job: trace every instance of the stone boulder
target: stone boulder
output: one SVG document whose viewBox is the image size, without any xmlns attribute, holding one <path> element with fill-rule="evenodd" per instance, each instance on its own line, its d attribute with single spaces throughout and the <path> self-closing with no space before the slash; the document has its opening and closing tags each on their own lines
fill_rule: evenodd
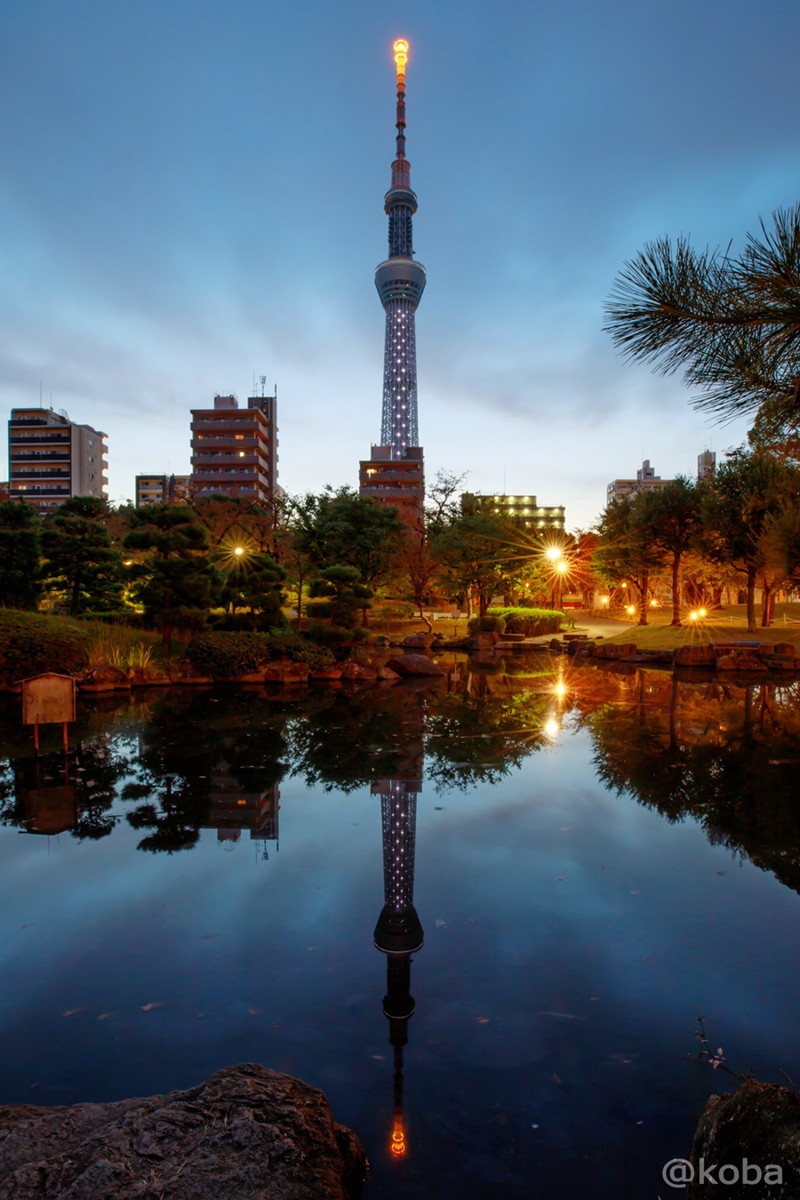
<svg viewBox="0 0 800 1200">
<path fill-rule="evenodd" d="M 390 658 L 385 666 L 400 676 L 406 677 L 411 676 L 442 676 L 444 672 L 442 668 L 425 655 L 408 653 Z"/>
<path fill-rule="evenodd" d="M 341 673 L 342 678 L 348 680 L 374 681 L 378 677 L 375 669 L 361 664 L 357 661 L 353 659 L 348 659 L 342 664 Z"/>
<path fill-rule="evenodd" d="M 772 652 L 776 655 L 782 657 L 789 657 L 794 658 L 796 655 L 796 646 L 792 643 L 776 643 L 772 648 Z"/>
<path fill-rule="evenodd" d="M 172 680 L 168 672 L 160 668 L 147 666 L 129 668 L 127 674 L 131 687 L 146 687 L 167 686 L 171 684 Z"/>
<path fill-rule="evenodd" d="M 496 643 L 501 640 L 501 635 L 495 631 L 480 631 L 466 638 L 463 643 L 465 649 L 470 650 L 480 650 L 493 649 Z"/>
<path fill-rule="evenodd" d="M 77 685 L 79 690 L 91 693 L 97 693 L 118 690 L 127 690 L 131 684 L 125 671 L 112 666 L 97 666 L 84 670 L 77 678 Z"/>
<path fill-rule="evenodd" d="M 673 659 L 674 664 L 678 666 L 705 667 L 714 665 L 717 656 L 714 647 L 710 644 L 697 644 L 678 647 L 674 652 Z"/>
<path fill-rule="evenodd" d="M 4 1200 L 167 1200 L 323 1200 L 347 1200 L 358 1195 L 366 1164 L 363 1148 L 350 1130 L 334 1124 L 325 1094 L 295 1079 L 252 1063 L 219 1070 L 198 1087 L 154 1097 L 46 1109 L 26 1104 L 0 1107 L 0 1197 Z"/>
<path fill-rule="evenodd" d="M 696 1129 L 691 1155 L 695 1179 L 687 1192 L 690 1200 L 787 1200 L 800 1196 L 800 1095 L 784 1087 L 747 1080 L 733 1094 L 711 1095 Z M 714 1182 L 700 1180 L 700 1159 L 711 1172 Z M 779 1184 L 765 1171 L 768 1166 L 778 1168 L 784 1182 Z M 737 1169 L 740 1178 L 734 1182 L 731 1169 L 718 1181 L 719 1169 L 724 1166 Z M 750 1165 L 748 1181 L 743 1179 L 743 1162 L 745 1158 Z M 762 1172 L 762 1178 L 756 1181 L 755 1166 Z"/>
<path fill-rule="evenodd" d="M 429 648 L 435 639 L 433 633 L 419 633 L 417 634 L 409 635 L 404 638 L 401 644 L 403 647 L 416 648 Z"/>
<path fill-rule="evenodd" d="M 380 666 L 377 671 L 377 679 L 382 682 L 394 683 L 399 681 L 400 677 L 398 673 L 387 666 Z"/>
<path fill-rule="evenodd" d="M 267 664 L 262 670 L 259 677 L 262 682 L 271 683 L 293 684 L 306 683 L 310 672 L 309 664 L 302 662 L 297 662 L 287 659 L 278 659 Z"/>
<path fill-rule="evenodd" d="M 177 685 L 194 686 L 211 685 L 214 681 L 210 675 L 203 675 L 196 672 L 190 663 L 186 660 L 183 660 L 170 670 L 170 678 L 172 683 Z"/>
<path fill-rule="evenodd" d="M 742 650 L 723 654 L 716 661 L 717 670 L 724 671 L 749 671 L 764 672 L 768 669 L 766 664 L 754 651 Z"/>
<path fill-rule="evenodd" d="M 594 657 L 604 659 L 620 659 L 631 658 L 637 655 L 638 651 L 637 647 L 635 643 L 607 643 L 595 646 Z"/>
</svg>

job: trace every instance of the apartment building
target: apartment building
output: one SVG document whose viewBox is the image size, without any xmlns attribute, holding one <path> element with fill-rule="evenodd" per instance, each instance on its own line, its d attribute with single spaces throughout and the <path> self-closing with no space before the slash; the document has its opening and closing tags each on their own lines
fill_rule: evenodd
<svg viewBox="0 0 800 1200">
<path fill-rule="evenodd" d="M 135 480 L 135 502 L 137 507 L 153 504 L 183 504 L 188 500 L 190 475 L 183 475 L 162 474 L 158 475 L 136 475 Z"/>
<path fill-rule="evenodd" d="M 43 408 L 14 408 L 8 421 L 9 464 L 8 490 L 12 499 L 26 501 L 43 512 L 54 510 L 67 499 L 76 496 L 94 496 L 107 498 L 107 457 L 106 434 L 89 426 L 72 422 L 66 413 Z"/>
<path fill-rule="evenodd" d="M 216 395 L 213 409 L 191 409 L 191 465 L 190 487 L 194 495 L 224 494 L 267 502 L 277 494 L 277 403 L 275 397 L 249 397 L 246 409 L 241 408 L 235 395 Z"/>
</svg>

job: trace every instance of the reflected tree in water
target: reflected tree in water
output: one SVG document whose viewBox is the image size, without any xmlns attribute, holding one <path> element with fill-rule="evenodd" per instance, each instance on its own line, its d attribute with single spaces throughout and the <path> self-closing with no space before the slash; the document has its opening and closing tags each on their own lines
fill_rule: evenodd
<svg viewBox="0 0 800 1200">
<path fill-rule="evenodd" d="M 766 870 L 772 871 L 781 882 L 800 892 L 800 810 L 797 805 L 797 771 L 800 760 L 800 698 L 798 684 L 685 683 L 645 670 L 628 677 L 627 698 L 585 711 L 581 720 L 590 730 L 594 744 L 594 763 L 601 782 L 618 792 L 626 792 L 672 821 L 693 817 L 702 827 L 711 843 L 722 844 Z"/>
<path fill-rule="evenodd" d="M 477 696 L 464 692 L 454 692 L 440 698 L 429 718 L 425 748 L 427 770 L 438 791 L 454 787 L 463 790 L 481 783 L 495 783 L 515 769 L 532 753 L 550 742 L 548 728 L 556 709 L 552 695 L 513 690 L 510 694 Z"/>
<path fill-rule="evenodd" d="M 110 834 L 119 819 L 110 812 L 120 779 L 126 771 L 126 760 L 107 734 L 77 743 L 66 755 L 63 750 L 49 751 L 38 756 L 31 752 L 9 758 L 0 777 L 0 822 L 18 827 L 32 833 L 55 834 L 68 831 L 74 838 L 98 840 Z"/>
<path fill-rule="evenodd" d="M 154 709 L 152 719 L 141 733 L 130 771 L 136 776 L 122 787 L 122 798 L 136 803 L 126 817 L 133 829 L 150 831 L 137 845 L 143 851 L 173 853 L 193 847 L 203 827 L 217 828 L 233 822 L 231 811 L 239 806 L 257 811 L 265 796 L 275 791 L 286 770 L 285 712 L 245 692 L 231 693 L 229 701 L 216 708 L 214 696 L 170 697 Z"/>
<path fill-rule="evenodd" d="M 297 718 L 290 723 L 289 732 L 293 773 L 302 777 L 308 785 L 320 784 L 326 791 L 337 790 L 348 792 L 372 783 L 379 778 L 404 778 L 407 770 L 407 760 L 421 753 L 421 730 L 432 702 L 428 691 L 399 686 L 377 692 L 373 687 L 361 692 L 327 691 L 311 697 Z"/>
</svg>

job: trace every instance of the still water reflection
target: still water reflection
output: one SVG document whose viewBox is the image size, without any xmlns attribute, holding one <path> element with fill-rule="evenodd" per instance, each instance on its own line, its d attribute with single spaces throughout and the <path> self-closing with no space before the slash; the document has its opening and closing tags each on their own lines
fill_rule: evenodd
<svg viewBox="0 0 800 1200">
<path fill-rule="evenodd" d="M 606 672 L 539 657 L 483 667 L 452 661 L 445 680 L 421 687 L 175 692 L 84 706 L 69 756 L 52 747 L 36 761 L 13 700 L 5 705 L 0 800 L 3 1061 L 0 1102 L 71 1103 L 189 1087 L 220 1066 L 252 1059 L 299 1076 L 327 1091 L 336 1117 L 360 1133 L 372 1163 L 367 1197 L 638 1197 L 658 1194 L 661 1164 L 687 1152 L 697 1114 L 721 1079 L 688 1057 L 698 1013 L 734 1068 L 772 1078 L 798 1067 L 796 1007 L 800 820 L 796 803 L 800 738 L 798 686 L 677 681 L 654 671 Z"/>
</svg>

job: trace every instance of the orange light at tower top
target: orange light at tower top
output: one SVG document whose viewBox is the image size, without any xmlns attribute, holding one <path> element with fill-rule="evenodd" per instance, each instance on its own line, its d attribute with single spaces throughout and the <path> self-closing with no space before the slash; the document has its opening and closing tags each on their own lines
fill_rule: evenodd
<svg viewBox="0 0 800 1200">
<path fill-rule="evenodd" d="M 406 64 L 408 59 L 409 45 L 408 41 L 404 39 L 399 39 L 394 42 L 393 48 L 398 77 L 404 77 Z"/>
</svg>

